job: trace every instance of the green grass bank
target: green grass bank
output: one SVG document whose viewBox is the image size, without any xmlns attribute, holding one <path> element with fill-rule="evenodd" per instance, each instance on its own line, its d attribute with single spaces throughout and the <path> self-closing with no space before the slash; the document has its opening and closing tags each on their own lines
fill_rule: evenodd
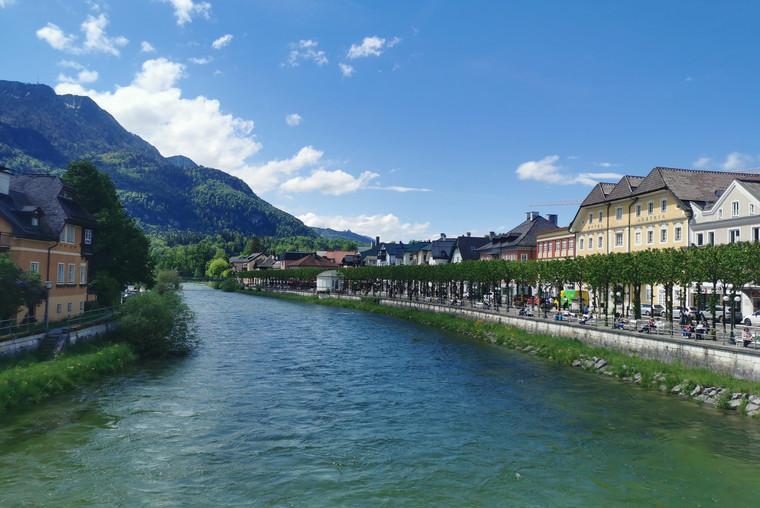
<svg viewBox="0 0 760 508">
<path fill-rule="evenodd" d="M 137 357 L 130 346 L 124 343 L 92 343 L 65 353 L 51 360 L 41 361 L 31 358 L 22 358 L 0 371 L 0 417 L 11 410 L 29 406 L 54 396 L 124 370 L 136 361 Z"/>
<path fill-rule="evenodd" d="M 706 369 L 687 367 L 679 363 L 667 363 L 646 359 L 605 348 L 588 346 L 578 340 L 530 333 L 507 325 L 463 318 L 453 315 L 382 305 L 376 299 L 348 300 L 262 291 L 240 290 L 244 294 L 272 297 L 290 301 L 353 309 L 381 314 L 452 332 L 538 356 L 554 362 L 614 378 L 649 389 L 693 400 L 699 403 L 760 418 L 760 383 L 738 379 Z"/>
</svg>

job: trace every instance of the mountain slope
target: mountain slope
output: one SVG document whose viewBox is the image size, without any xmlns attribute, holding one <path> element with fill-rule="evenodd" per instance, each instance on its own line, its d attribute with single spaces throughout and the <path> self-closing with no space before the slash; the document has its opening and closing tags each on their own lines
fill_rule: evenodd
<svg viewBox="0 0 760 508">
<path fill-rule="evenodd" d="M 318 236 L 329 239 L 343 239 L 353 241 L 360 245 L 367 245 L 373 243 L 373 238 L 353 232 L 350 230 L 340 231 L 329 228 L 323 228 L 313 227 L 311 228 Z"/>
<path fill-rule="evenodd" d="M 267 236 L 314 235 L 313 231 L 296 218 L 274 207 L 257 196 L 242 180 L 217 169 L 200 166 L 185 156 L 163 157 L 155 147 L 125 129 L 109 114 L 88 97 L 69 95 L 58 96 L 49 86 L 6 81 L 0 81 L 0 163 L 19 173 L 40 172 L 61 173 L 69 161 L 79 159 L 91 160 L 112 178 L 127 209 L 148 231 L 191 231 L 201 233 L 233 231 L 248 235 Z"/>
</svg>

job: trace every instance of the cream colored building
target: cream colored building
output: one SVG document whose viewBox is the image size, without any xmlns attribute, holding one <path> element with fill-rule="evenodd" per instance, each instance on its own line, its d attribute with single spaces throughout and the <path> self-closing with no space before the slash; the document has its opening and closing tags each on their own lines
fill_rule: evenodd
<svg viewBox="0 0 760 508">
<path fill-rule="evenodd" d="M 734 180 L 717 199 L 714 203 L 702 205 L 692 202 L 692 219 L 690 229 L 690 243 L 696 246 L 729 244 L 743 241 L 760 242 L 760 182 L 740 180 Z M 760 309 L 760 287 L 748 286 L 741 289 L 741 310 L 744 317 Z M 711 285 L 703 282 L 702 286 L 705 291 L 711 291 Z"/>
<path fill-rule="evenodd" d="M 688 247 L 692 236 L 690 228 L 695 206 L 702 207 L 712 206 L 736 178 L 760 183 L 760 174 L 737 173 L 656 167 L 645 176 L 625 176 L 615 183 L 598 183 L 584 200 L 569 228 L 576 235 L 576 256 L 584 256 L 619 252 L 624 253 L 650 249 L 679 248 Z M 642 303 L 665 304 L 665 295 L 662 288 L 642 288 Z M 674 302 L 679 305 L 677 289 Z"/>
</svg>

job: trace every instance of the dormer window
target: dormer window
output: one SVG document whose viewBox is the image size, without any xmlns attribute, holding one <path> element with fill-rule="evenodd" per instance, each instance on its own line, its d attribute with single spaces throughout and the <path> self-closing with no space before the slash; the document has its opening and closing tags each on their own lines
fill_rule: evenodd
<svg viewBox="0 0 760 508">
<path fill-rule="evenodd" d="M 31 219 L 31 225 L 35 227 L 39 226 L 39 218 L 35 216 L 32 216 Z"/>
<path fill-rule="evenodd" d="M 92 243 L 92 230 L 90 229 L 85 229 L 84 232 L 84 244 L 87 245 L 91 245 Z"/>
<path fill-rule="evenodd" d="M 73 197 L 70 191 L 64 188 L 59 195 L 61 197 L 65 199 L 73 200 Z"/>
<path fill-rule="evenodd" d="M 75 237 L 76 239 L 75 231 L 75 227 L 70 224 L 65 224 L 64 228 L 61 231 L 60 238 L 60 242 L 63 243 L 71 244 L 75 243 Z"/>
</svg>

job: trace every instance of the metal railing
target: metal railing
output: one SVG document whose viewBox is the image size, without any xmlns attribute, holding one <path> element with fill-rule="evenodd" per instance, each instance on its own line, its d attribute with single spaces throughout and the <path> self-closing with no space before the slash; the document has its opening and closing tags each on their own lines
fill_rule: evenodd
<svg viewBox="0 0 760 508">
<path fill-rule="evenodd" d="M 62 319 L 48 322 L 48 329 L 63 328 L 72 328 L 113 318 L 118 312 L 115 307 L 103 307 L 94 309 L 72 316 L 68 316 Z M 0 341 L 37 333 L 45 332 L 45 326 L 43 321 L 30 321 L 19 323 L 14 319 L 0 320 Z"/>
</svg>

